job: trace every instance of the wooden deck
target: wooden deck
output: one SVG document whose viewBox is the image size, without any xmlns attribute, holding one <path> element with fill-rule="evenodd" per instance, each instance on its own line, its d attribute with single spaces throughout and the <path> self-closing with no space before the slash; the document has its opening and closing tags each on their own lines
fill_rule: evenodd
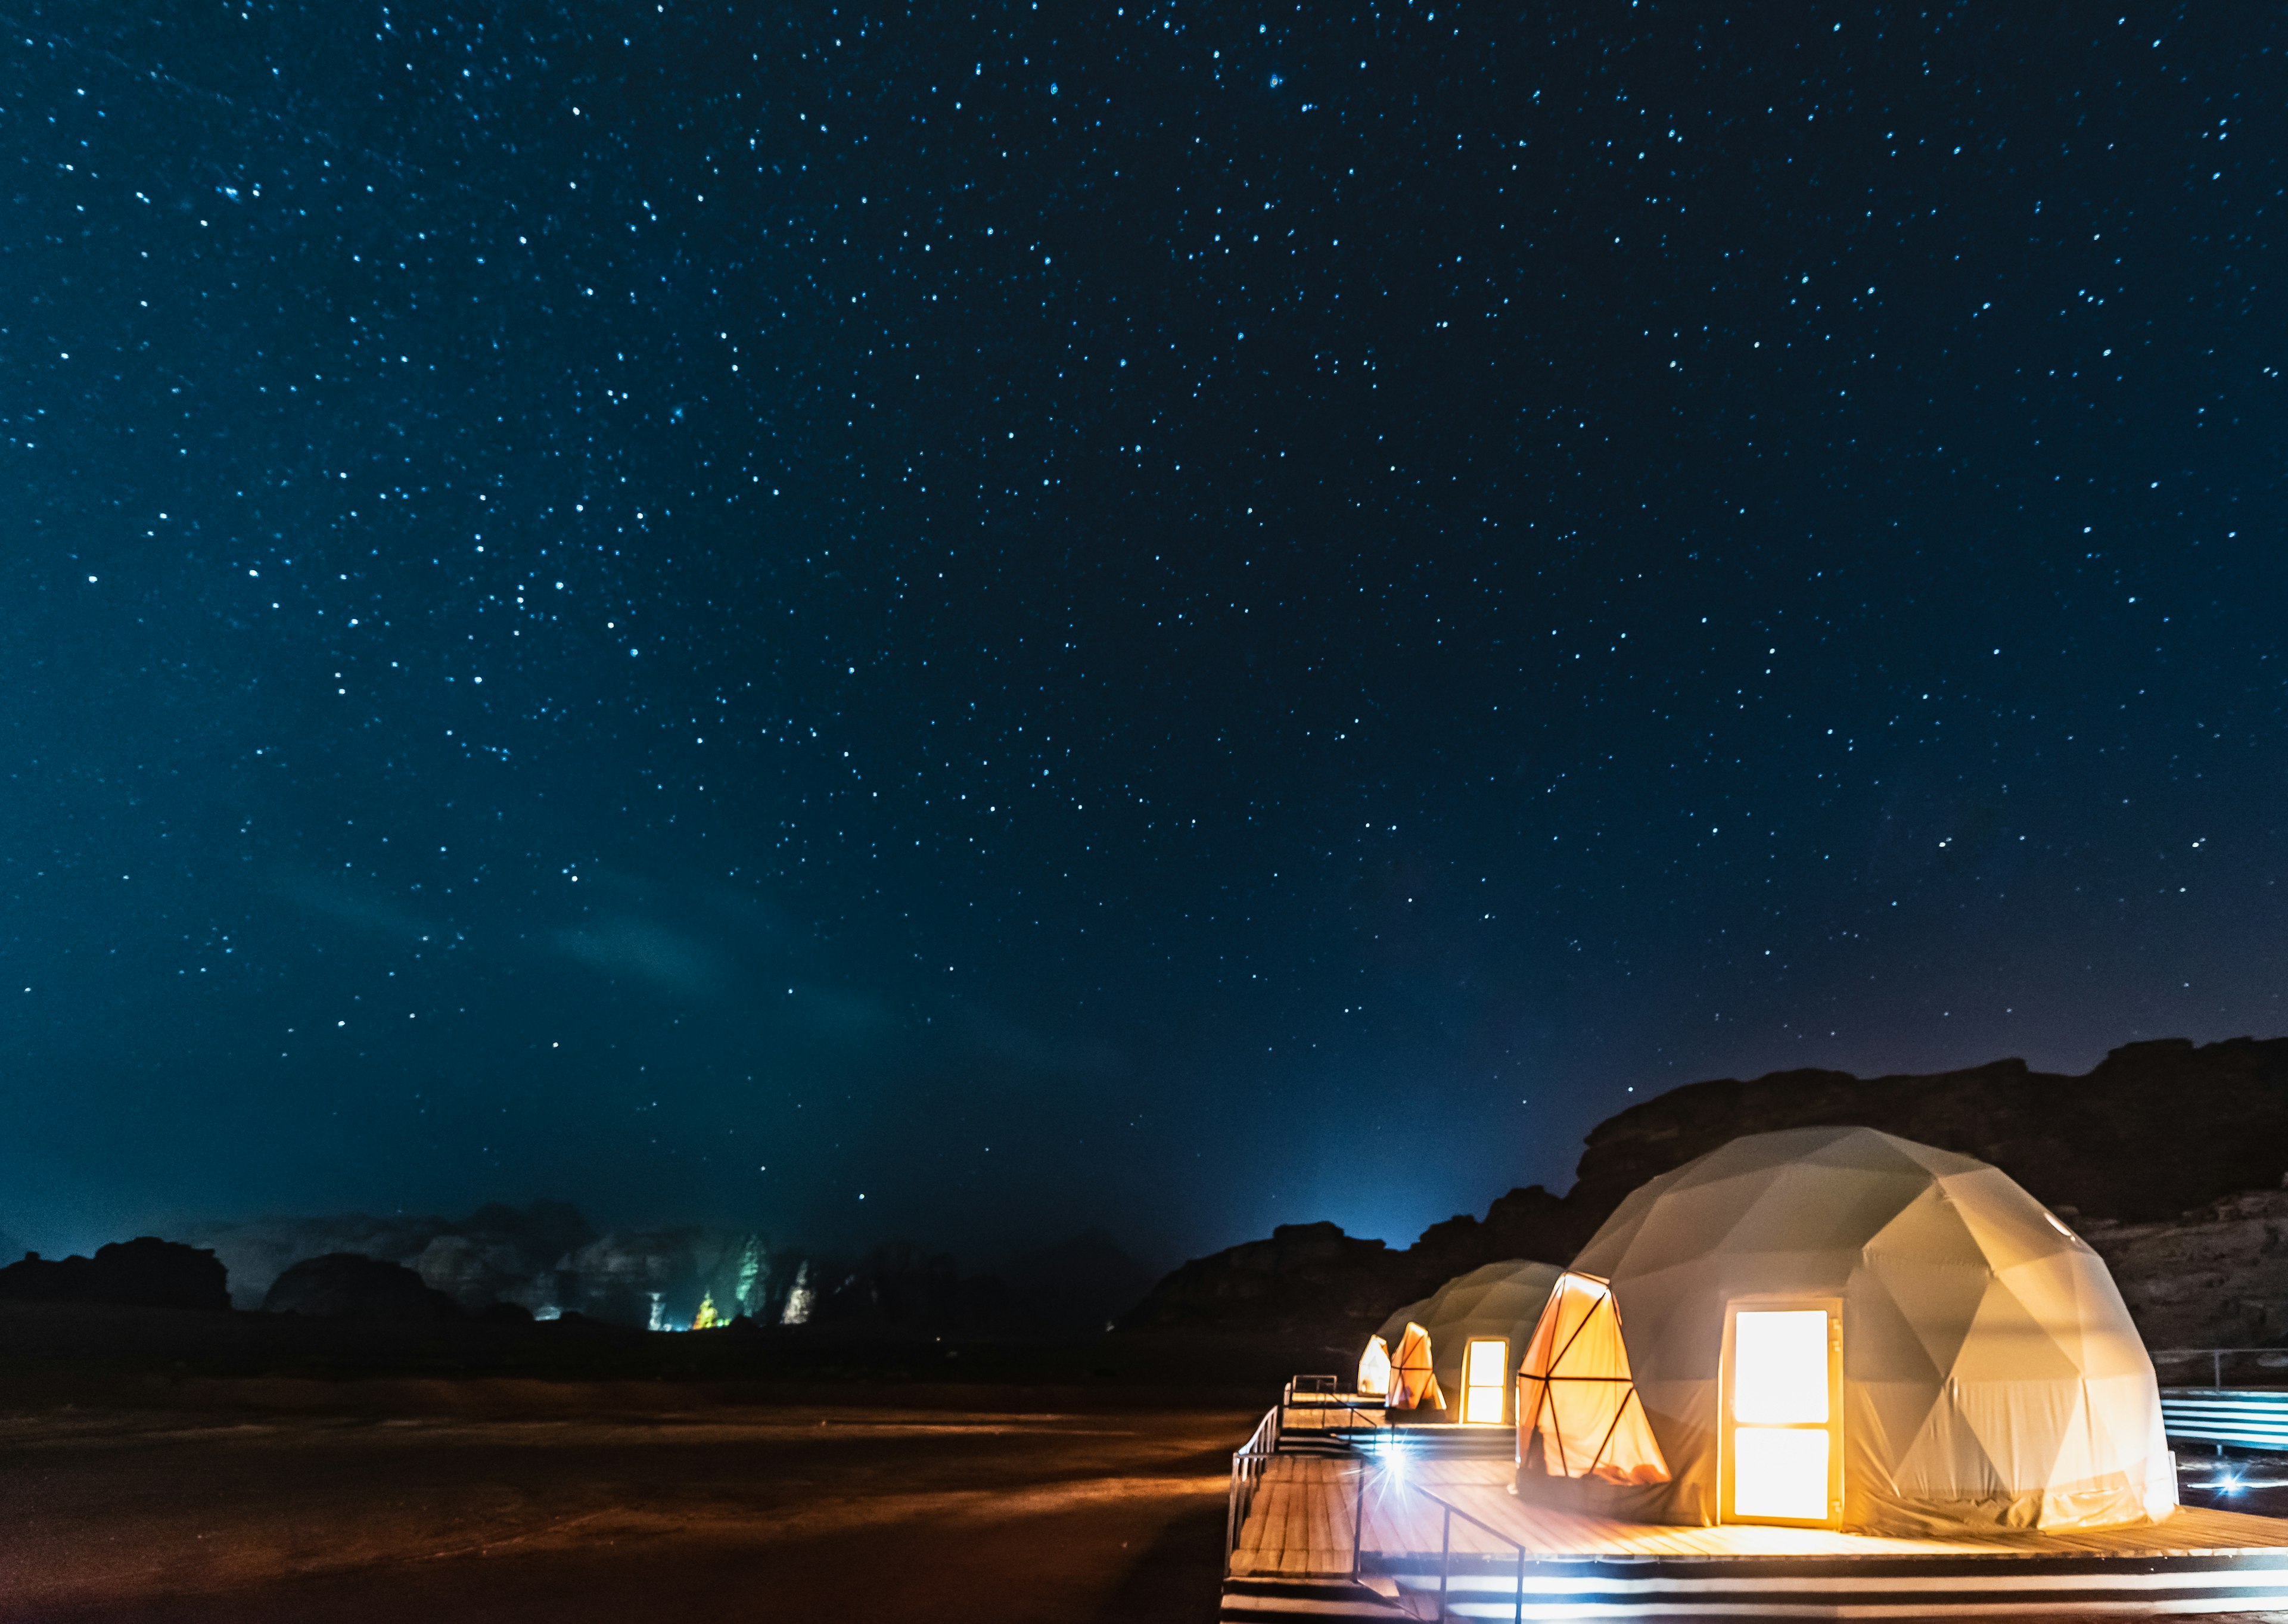
<svg viewBox="0 0 2288 1624">
<path fill-rule="evenodd" d="M 2288 1520 L 2189 1506 L 2158 1525 L 2108 1530 L 1919 1539 L 1843 1533 L 1825 1530 L 1744 1525 L 1704 1528 L 1630 1524 L 1523 1504 L 1508 1493 L 1509 1462 L 1482 1459 L 1409 1459 L 1399 1474 L 1370 1458 L 1292 1454 L 1269 1462 L 1230 1562 L 1233 1575 L 1335 1576 L 1352 1573 L 1354 1507 L 1363 1508 L 1357 1548 L 1368 1568 L 1441 1552 L 1444 1516 L 1434 1494 L 1528 1549 L 1536 1562 L 1604 1558 L 1859 1557 L 2079 1556 L 2139 1559 L 2288 1549 Z M 1513 1557 L 1514 1547 L 1456 1518 L 1450 1548 L 1457 1555 Z"/>
<path fill-rule="evenodd" d="M 2099 1531 L 2003 1532 L 1913 1539 L 1753 1525 L 1704 1528 L 1635 1524 L 1538 1507 L 1509 1493 L 1515 1438 L 1508 1430 L 1385 1418 L 1355 1395 L 1291 1389 L 1234 1459 L 1231 1543 L 1219 1616 L 1227 1624 L 1270 1624 L 1274 1620 L 1535 1620 L 1537 1624 L 1707 1620 L 1985 1618 L 2041 1614 L 2123 1618 L 2202 1613 L 2288 1615 L 2288 1520 L 2200 1508 L 2181 1508 L 2159 1524 Z"/>
</svg>

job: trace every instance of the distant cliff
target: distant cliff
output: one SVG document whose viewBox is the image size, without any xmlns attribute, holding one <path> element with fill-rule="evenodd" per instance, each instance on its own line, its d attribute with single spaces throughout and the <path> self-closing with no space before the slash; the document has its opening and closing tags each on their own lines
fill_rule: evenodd
<svg viewBox="0 0 2288 1624">
<path fill-rule="evenodd" d="M 2053 1208 L 2080 1216 L 2155 1345 L 2185 1345 L 2223 1335 L 2270 1343 L 2288 1334 L 2288 1199 L 2229 1203 L 2244 1192 L 2278 1192 L 2288 1171 L 2288 1039 L 2240 1038 L 2199 1047 L 2181 1038 L 2125 1045 L 2082 1077 L 2036 1072 L 2014 1058 L 1956 1072 L 1868 1078 L 1814 1068 L 1688 1084 L 1631 1107 L 1590 1131 L 1572 1189 L 1561 1198 L 1532 1185 L 1497 1199 L 1482 1220 L 1463 1215 L 1433 1226 L 1403 1251 L 1346 1235 L 1332 1224 L 1282 1226 L 1273 1236 L 1183 1264 L 1122 1321 L 1123 1328 L 1198 1327 L 1347 1335 L 1370 1327 L 1394 1308 L 1479 1264 L 1515 1256 L 1565 1264 L 1631 1190 L 1741 1135 L 1815 1125 L 1862 1124 L 1994 1162 Z M 2205 1267 L 2208 1295 L 2176 1282 Z M 2244 1305 L 2203 1309 L 2210 1297 Z"/>
<path fill-rule="evenodd" d="M 2085 1215 L 2129 1221 L 2163 1220 L 2238 1191 L 2276 1188 L 2288 1164 L 2288 1039 L 2236 1039 L 2199 1047 L 2178 1038 L 2117 1048 L 2084 1077 L 2035 1072 L 2012 1058 L 1959 1072 L 1864 1079 L 1823 1070 L 1783 1071 L 1750 1081 L 1726 1080 L 1688 1085 L 1628 1109 L 1592 1129 L 1566 1205 L 1599 1222 L 1637 1185 L 1743 1133 L 1839 1123 L 1863 1124 L 1994 1162 L 2050 1206 L 2073 1206 Z"/>
<path fill-rule="evenodd" d="M 44 1260 L 32 1252 L 0 1271 L 0 1300 L 86 1303 L 218 1311 L 229 1308 L 226 1269 L 213 1253 L 149 1236 L 99 1247 L 92 1258 L 75 1255 L 59 1260 Z"/>
<path fill-rule="evenodd" d="M 2137 1223 L 2083 1220 L 2077 1226 L 2082 1236 L 2106 1260 L 2149 1348 L 2160 1349 L 2278 1347 L 2288 1338 L 2288 1189 L 2235 1194 L 2168 1221 Z"/>
</svg>

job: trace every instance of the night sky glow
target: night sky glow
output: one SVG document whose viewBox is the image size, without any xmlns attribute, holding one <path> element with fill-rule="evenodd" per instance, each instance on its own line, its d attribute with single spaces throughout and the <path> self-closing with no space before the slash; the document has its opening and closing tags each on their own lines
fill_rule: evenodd
<svg viewBox="0 0 2288 1624">
<path fill-rule="evenodd" d="M 1589 1125 L 1667 1085 L 1791 1066 L 1927 1070 L 2012 1054 L 2076 1070 L 2134 1037 L 2282 1032 L 2284 195 L 2283 19 L 2233 6 L 2006 17 L 2001 7 L 1379 6 L 158 4 L 0 14 L 0 1228 L 52 1250 L 190 1216 L 571 1199 L 601 1223 L 733 1221 L 824 1244 L 902 1234 L 978 1253 L 1100 1223 L 1162 1260 L 1321 1216 L 1394 1240 L 1532 1179 L 1563 1186 Z"/>
</svg>

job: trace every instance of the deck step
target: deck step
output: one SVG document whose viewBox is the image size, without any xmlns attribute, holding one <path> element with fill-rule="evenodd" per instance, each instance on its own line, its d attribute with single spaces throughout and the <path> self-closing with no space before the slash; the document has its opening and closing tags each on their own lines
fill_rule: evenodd
<svg viewBox="0 0 2288 1624">
<path fill-rule="evenodd" d="M 1329 1456 L 1343 1456 L 1352 1453 L 1350 1446 L 1339 1438 L 1287 1434 L 1281 1438 L 1276 1447 L 1278 1454 Z"/>
<path fill-rule="evenodd" d="M 1227 1624 L 1251 1624 L 1276 1620 L 1356 1620 L 1394 1624 L 1422 1616 L 1419 1606 L 1388 1597 L 1364 1584 L 1345 1579 L 1334 1580 L 1228 1578 L 1224 1582 L 1219 1619 Z"/>
</svg>

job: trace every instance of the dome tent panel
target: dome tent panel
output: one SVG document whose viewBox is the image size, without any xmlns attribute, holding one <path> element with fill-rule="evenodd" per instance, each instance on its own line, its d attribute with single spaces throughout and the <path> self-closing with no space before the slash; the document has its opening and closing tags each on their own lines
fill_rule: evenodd
<svg viewBox="0 0 2288 1624">
<path fill-rule="evenodd" d="M 1720 1240 L 1723 1249 L 1733 1254 L 1799 1255 L 1806 1268 L 1823 1278 L 1831 1252 L 1881 1228 L 1924 1188 L 1927 1181 L 1911 1173 L 1840 1168 L 1830 1161 L 1761 1168 L 1732 1182 L 1744 1203 L 1738 1216 Z M 1704 1248 L 1707 1240 L 1695 1235 L 1687 1242 L 1697 1252 Z"/>
<path fill-rule="evenodd" d="M 1942 1197 L 1953 1203 L 1983 1254 L 2000 1270 L 2057 1258 L 2062 1240 L 2069 1254 L 2080 1251 L 2080 1243 L 2070 1228 L 2034 1200 L 1997 1168 L 1981 1167 L 1971 1172 L 1947 1176 L 1939 1182 Z"/>
<path fill-rule="evenodd" d="M 1951 1204 L 1939 1200 L 1934 1187 L 1909 1205 L 1861 1249 L 1865 1303 L 1871 1315 L 1887 1310 L 1892 1322 L 1916 1348 L 1916 1364 L 1934 1375 L 1953 1367 L 1992 1280 L 1992 1272 Z M 1853 1370 L 1863 1378 L 1873 1378 L 1885 1363 L 1902 1360 L 1907 1353 L 1899 1338 L 1879 1335 L 1858 1338 L 1846 1354 Z"/>
<path fill-rule="evenodd" d="M 2084 1370 L 2006 1278 L 1998 1275 L 1990 1281 L 1954 1359 L 1947 1367 L 1952 1380 L 1960 1386 L 2008 1388 L 2039 1383 L 2068 1383 L 2077 1389 Z"/>
<path fill-rule="evenodd" d="M 1922 1395 L 1921 1423 L 1906 1436 L 1902 1448 L 1882 1458 L 1887 1462 L 1887 1480 L 1882 1486 L 1885 1498 L 1912 1502 L 1943 1496 L 1991 1499 L 2008 1487 L 1999 1470 L 1993 1463 L 1969 1418 L 1957 1406 L 1931 1405 L 1927 1390 Z"/>
<path fill-rule="evenodd" d="M 1834 1299 L 1840 1315 L 1842 1526 L 1910 1534 L 1998 1527 L 2102 1527 L 2166 1514 L 2174 1502 L 2150 1361 L 2101 1261 L 2062 1224 L 1998 1168 L 1863 1128 L 1817 1128 L 1736 1139 L 1633 1192 L 1582 1251 L 1574 1269 L 1609 1279 L 1623 1319 L 1635 1390 L 1672 1474 L 1670 1483 L 1569 1502 L 1614 1515 L 1692 1524 L 1717 1521 L 1728 1305 L 1747 1298 Z"/>
<path fill-rule="evenodd" d="M 1952 1365 L 1973 1321 L 1986 1283 L 1974 1270 L 1959 1267 L 1923 1271 L 1895 1258 L 1869 1261 L 1865 1289 L 1856 1303 L 1858 1334 L 1846 1349 L 1846 1374 L 1855 1382 L 1871 1384 L 1911 1384 L 1928 1390 Z"/>
</svg>

